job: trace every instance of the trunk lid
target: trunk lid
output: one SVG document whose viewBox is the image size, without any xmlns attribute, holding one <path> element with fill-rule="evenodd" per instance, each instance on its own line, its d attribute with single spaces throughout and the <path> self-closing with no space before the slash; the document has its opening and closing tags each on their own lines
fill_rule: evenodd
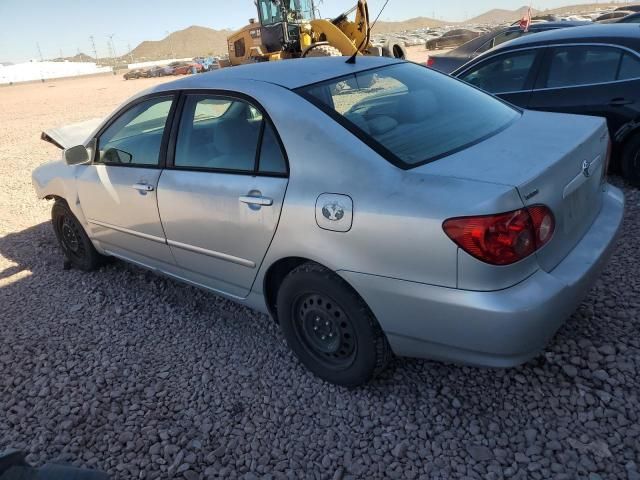
<svg viewBox="0 0 640 480">
<path fill-rule="evenodd" d="M 553 239 L 536 253 L 540 267 L 549 272 L 558 265 L 579 241 L 589 228 L 600 211 L 602 200 L 602 184 L 608 147 L 609 138 L 605 120 L 601 118 L 525 111 L 521 119 L 499 134 L 466 150 L 424 166 L 425 172 L 512 186 L 516 188 L 525 206 L 544 204 L 550 208 L 555 216 L 556 226 Z"/>
</svg>

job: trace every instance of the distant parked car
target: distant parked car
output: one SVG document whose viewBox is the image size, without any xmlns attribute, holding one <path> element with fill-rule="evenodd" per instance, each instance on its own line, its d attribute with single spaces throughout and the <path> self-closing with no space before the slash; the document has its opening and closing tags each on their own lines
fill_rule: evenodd
<svg viewBox="0 0 640 480">
<path fill-rule="evenodd" d="M 353 65 L 335 57 L 259 63 L 159 85 L 136 96 L 102 122 L 44 132 L 46 137 L 64 148 L 64 162 L 44 163 L 32 173 L 37 197 L 53 199 L 52 226 L 68 262 L 80 270 L 94 270 L 108 254 L 219 294 L 273 316 L 300 362 L 326 381 L 348 386 L 363 384 L 383 370 L 393 353 L 497 367 L 514 366 L 536 356 L 590 290 L 614 249 L 624 213 L 624 194 L 605 180 L 609 140 L 604 119 L 522 111 L 468 85 L 413 63 L 382 57 L 362 57 Z M 280 349 L 276 337 L 264 340 L 275 355 Z M 354 90 L 336 88 L 351 81 Z M 128 289 L 140 291 L 134 280 Z"/>
<path fill-rule="evenodd" d="M 141 78 L 143 75 L 143 70 L 141 69 L 136 69 L 126 72 L 123 76 L 124 80 L 136 79 Z"/>
<path fill-rule="evenodd" d="M 502 27 L 480 36 L 445 54 L 433 56 L 429 56 L 427 66 L 446 73 L 450 73 L 454 70 L 481 54 L 505 42 L 518 38 L 522 36 L 560 28 L 588 25 L 591 22 L 543 22 L 532 24 L 528 32 L 525 33 L 519 26 Z"/>
<path fill-rule="evenodd" d="M 597 25 L 551 31 L 517 39 L 488 52 L 455 71 L 452 75 L 521 107 L 529 109 L 600 116 L 607 118 L 610 134 L 614 142 L 614 167 L 619 167 L 628 181 L 640 187 L 640 33 L 638 25 L 616 25 Z"/>
<path fill-rule="evenodd" d="M 426 48 L 429 50 L 433 50 L 454 47 L 465 43 L 481 35 L 483 33 L 479 30 L 461 29 L 456 29 L 445 33 L 440 37 L 426 41 Z"/>
<path fill-rule="evenodd" d="M 632 23 L 636 24 L 640 23 L 640 13 L 633 13 L 623 17 L 619 18 L 608 21 L 603 22 L 605 23 Z"/>
<path fill-rule="evenodd" d="M 600 22 L 613 20 L 625 17 L 635 12 L 626 10 L 615 10 L 617 11 L 607 13 L 600 16 L 594 19 L 594 22 Z"/>
<path fill-rule="evenodd" d="M 205 70 L 201 63 L 191 62 L 185 62 L 181 64 L 173 67 L 172 74 L 175 75 L 185 75 L 195 73 L 199 73 Z"/>
<path fill-rule="evenodd" d="M 635 4 L 637 5 L 626 5 L 616 8 L 616 11 L 629 11 L 633 12 L 640 13 L 640 4 Z"/>
</svg>

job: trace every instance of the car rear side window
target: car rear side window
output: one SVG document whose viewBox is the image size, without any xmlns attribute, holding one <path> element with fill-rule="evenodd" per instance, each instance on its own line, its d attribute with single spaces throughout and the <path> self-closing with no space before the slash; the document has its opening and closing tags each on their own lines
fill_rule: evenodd
<svg viewBox="0 0 640 480">
<path fill-rule="evenodd" d="M 525 89 L 529 75 L 534 64 L 537 54 L 535 50 L 500 55 L 481 64 L 478 68 L 474 68 L 462 74 L 459 78 L 486 91 L 493 93 L 506 93 L 520 91 Z"/>
<path fill-rule="evenodd" d="M 188 95 L 184 104 L 175 148 L 174 166 L 178 168 L 215 170 L 255 174 L 258 161 L 261 173 L 266 173 L 282 175 L 287 173 L 286 161 L 274 130 L 270 123 L 255 106 L 242 99 L 232 98 L 215 95 Z"/>
<path fill-rule="evenodd" d="M 393 163 L 402 168 L 409 168 L 432 161 L 467 147 L 505 128 L 520 115 L 519 111 L 480 91 L 446 76 L 415 64 L 404 63 L 363 72 L 299 89 L 299 93 L 335 119 Z"/>
<path fill-rule="evenodd" d="M 636 79 L 640 78 L 640 61 L 637 57 L 632 55 L 628 53 L 625 53 L 622 59 L 618 76 L 618 80 L 623 80 Z"/>
<path fill-rule="evenodd" d="M 552 50 L 546 86 L 548 88 L 558 88 L 611 82 L 616 80 L 622 54 L 622 50 L 612 47 L 587 45 L 589 46 L 579 46 L 557 47 Z"/>
</svg>

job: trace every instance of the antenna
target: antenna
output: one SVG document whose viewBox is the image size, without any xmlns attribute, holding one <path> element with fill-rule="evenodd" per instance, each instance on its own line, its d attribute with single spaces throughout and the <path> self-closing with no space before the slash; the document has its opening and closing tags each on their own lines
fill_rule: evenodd
<svg viewBox="0 0 640 480">
<path fill-rule="evenodd" d="M 369 28 L 367 36 L 361 43 L 358 47 L 356 51 L 346 62 L 348 64 L 356 64 L 356 58 L 361 49 L 364 45 L 370 38 L 370 32 L 375 26 L 378 20 L 383 12 L 387 6 L 390 0 L 386 0 L 384 4 L 376 18 Z"/>
</svg>

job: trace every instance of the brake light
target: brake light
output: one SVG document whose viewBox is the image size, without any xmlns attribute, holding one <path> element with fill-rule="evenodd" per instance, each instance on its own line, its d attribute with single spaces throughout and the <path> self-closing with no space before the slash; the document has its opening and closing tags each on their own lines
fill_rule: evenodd
<svg viewBox="0 0 640 480">
<path fill-rule="evenodd" d="M 435 63 L 435 57 L 432 57 L 430 56 L 425 64 L 428 67 L 432 67 Z"/>
<path fill-rule="evenodd" d="M 543 205 L 536 205 L 515 211 L 492 215 L 454 218 L 446 220 L 443 224 L 444 231 L 459 247 L 472 256 L 486 263 L 503 266 L 515 263 L 529 256 L 549 242 L 553 235 L 555 228 L 555 220 L 553 214 L 549 208 Z"/>
</svg>

